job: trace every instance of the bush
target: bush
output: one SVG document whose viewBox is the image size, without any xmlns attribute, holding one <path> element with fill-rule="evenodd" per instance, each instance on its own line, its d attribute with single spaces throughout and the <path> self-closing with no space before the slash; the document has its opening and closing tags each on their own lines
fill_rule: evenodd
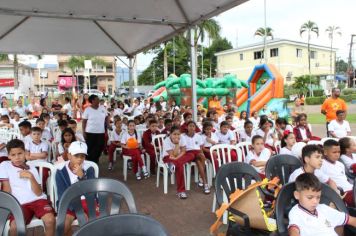
<svg viewBox="0 0 356 236">
<path fill-rule="evenodd" d="M 305 100 L 306 104 L 311 105 L 320 105 L 324 102 L 325 98 L 324 96 L 320 96 L 318 97 L 307 97 Z"/>
<path fill-rule="evenodd" d="M 340 98 L 344 100 L 346 102 L 351 102 L 351 99 L 352 101 L 355 97 L 355 94 L 352 94 L 348 95 L 340 95 Z"/>
<path fill-rule="evenodd" d="M 322 89 L 316 89 L 318 90 L 314 90 L 313 93 L 315 97 L 319 97 L 324 95 L 324 90 Z"/>
<path fill-rule="evenodd" d="M 342 94 L 345 95 L 356 94 L 356 89 L 354 88 L 348 88 L 343 90 L 342 89 Z"/>
</svg>

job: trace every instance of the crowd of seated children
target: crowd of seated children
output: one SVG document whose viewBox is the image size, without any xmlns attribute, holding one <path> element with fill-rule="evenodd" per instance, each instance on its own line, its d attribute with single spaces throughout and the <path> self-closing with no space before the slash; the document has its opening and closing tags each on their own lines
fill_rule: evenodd
<svg viewBox="0 0 356 236">
<path fill-rule="evenodd" d="M 344 213 L 324 204 L 320 204 L 322 185 L 316 176 L 310 173 L 303 173 L 296 178 L 294 196 L 299 201 L 289 212 L 288 217 L 289 219 L 288 232 L 290 236 L 313 236 L 322 235 L 335 236 L 339 235 L 335 231 L 335 227 L 339 226 L 348 225 L 356 226 L 356 218 Z"/>
</svg>

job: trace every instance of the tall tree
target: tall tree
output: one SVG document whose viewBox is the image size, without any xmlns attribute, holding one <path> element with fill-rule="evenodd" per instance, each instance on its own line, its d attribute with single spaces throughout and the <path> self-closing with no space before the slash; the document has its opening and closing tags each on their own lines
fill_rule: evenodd
<svg viewBox="0 0 356 236">
<path fill-rule="evenodd" d="M 299 31 L 301 38 L 303 34 L 303 33 L 307 33 L 308 37 L 308 67 L 309 75 L 310 81 L 311 79 L 311 65 L 310 60 L 311 58 L 310 47 L 311 33 L 315 33 L 318 38 L 319 34 L 319 29 L 316 23 L 309 20 L 301 26 Z M 310 95 L 313 96 L 313 89 L 310 87 L 311 91 Z M 310 86 L 311 86 L 311 81 L 310 82 Z"/>
<path fill-rule="evenodd" d="M 332 73 L 332 66 L 333 68 L 332 61 L 332 53 L 333 45 L 334 35 L 337 35 L 342 36 L 340 27 L 336 26 L 328 26 L 326 30 L 325 31 L 328 35 L 330 42 L 330 76 Z M 335 71 L 336 73 L 336 70 Z"/>
<path fill-rule="evenodd" d="M 266 38 L 269 37 L 272 39 L 274 38 L 273 33 L 273 29 L 269 27 L 266 27 L 266 29 L 262 27 L 261 27 L 259 28 L 258 28 L 254 34 L 254 36 L 258 36 L 262 37 L 266 36 Z"/>
</svg>

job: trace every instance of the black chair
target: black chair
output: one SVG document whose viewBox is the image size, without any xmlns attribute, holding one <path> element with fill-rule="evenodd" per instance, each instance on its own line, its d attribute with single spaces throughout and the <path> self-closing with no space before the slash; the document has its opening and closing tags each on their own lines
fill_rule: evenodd
<svg viewBox="0 0 356 236">
<path fill-rule="evenodd" d="M 287 184 L 290 176 L 293 172 L 294 170 L 299 168 L 302 166 L 302 162 L 297 158 L 295 156 L 289 155 L 275 155 L 268 160 L 266 164 L 265 172 L 268 179 L 272 179 L 273 177 L 277 177 L 280 179 L 280 183 L 283 185 Z"/>
<path fill-rule="evenodd" d="M 157 221 L 150 217 L 142 215 L 134 214 L 123 214 L 119 215 L 113 215 L 104 217 L 90 222 L 79 229 L 73 236 L 95 236 L 99 235 L 112 236 L 124 236 L 128 235 L 143 236 L 168 236 L 166 229 Z"/>
<path fill-rule="evenodd" d="M 276 217 L 276 221 L 278 230 L 278 234 L 282 236 L 288 236 L 288 231 L 287 227 L 288 225 L 288 214 L 292 207 L 297 204 L 297 200 L 294 198 L 295 184 L 294 182 L 284 185 L 277 197 L 275 211 Z M 322 191 L 320 203 L 328 205 L 332 202 L 338 210 L 346 213 L 350 213 L 340 197 L 335 191 L 326 184 L 322 184 Z M 355 235 L 354 233 L 350 235 Z"/>
<path fill-rule="evenodd" d="M 15 220 L 17 229 L 17 235 L 20 236 L 25 236 L 26 234 L 26 229 L 24 217 L 20 204 L 15 197 L 6 192 L 0 191 L 0 232 L 2 232 L 2 236 L 3 235 L 8 233 L 4 231 L 9 216 L 11 212 Z"/>
<path fill-rule="evenodd" d="M 223 203 L 223 199 L 224 191 L 227 197 L 238 189 L 247 189 L 254 179 L 255 183 L 262 180 L 256 170 L 251 166 L 245 163 L 237 162 L 233 162 L 231 163 L 225 164 L 220 167 L 216 175 L 215 184 L 215 190 L 217 202 L 220 207 Z M 242 228 L 234 222 L 229 221 L 228 231 L 226 235 L 256 235 L 256 232 L 252 232 L 250 228 L 250 223 L 248 216 L 242 212 L 240 212 L 233 208 L 229 208 L 228 211 L 243 218 L 244 224 Z"/>
<path fill-rule="evenodd" d="M 111 179 L 100 178 L 98 179 L 92 179 L 80 181 L 70 186 L 63 194 L 62 198 L 60 200 L 58 209 L 57 222 L 56 235 L 63 235 L 65 219 L 68 207 L 72 207 L 77 217 L 80 226 L 86 225 L 86 223 L 105 216 L 119 214 L 122 201 L 124 198 L 130 213 L 137 213 L 135 202 L 132 194 L 126 185 L 119 181 Z M 86 219 L 82 205 L 81 196 L 84 194 L 88 209 L 88 219 Z M 97 216 L 97 205 L 99 205 L 99 216 Z"/>
</svg>

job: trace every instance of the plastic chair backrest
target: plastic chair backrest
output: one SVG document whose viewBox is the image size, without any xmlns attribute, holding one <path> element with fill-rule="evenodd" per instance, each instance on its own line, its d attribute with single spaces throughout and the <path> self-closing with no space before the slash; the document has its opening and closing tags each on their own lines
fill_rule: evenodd
<svg viewBox="0 0 356 236">
<path fill-rule="evenodd" d="M 8 217 L 10 213 L 12 214 L 14 218 L 16 223 L 17 235 L 20 236 L 25 236 L 26 234 L 26 228 L 24 220 L 24 217 L 21 206 L 17 199 L 10 194 L 6 192 L 0 191 L 0 231 L 3 235 L 8 234 L 4 232 Z"/>
<path fill-rule="evenodd" d="M 164 138 L 168 135 L 164 134 L 157 134 L 159 135 L 154 135 L 152 139 L 152 144 L 154 147 L 156 159 L 157 163 L 161 162 L 163 157 L 162 156 L 163 148 L 163 144 Z"/>
<path fill-rule="evenodd" d="M 72 185 L 67 189 L 65 191 L 59 203 L 57 218 L 57 222 L 56 235 L 63 235 L 64 229 L 64 225 L 67 211 L 70 206 L 74 209 L 76 215 L 80 226 L 82 226 L 91 221 L 106 216 L 120 213 L 120 208 L 123 198 L 128 206 L 129 213 L 137 213 L 136 207 L 133 195 L 127 186 L 121 182 L 113 179 L 99 178 L 101 179 L 92 179 L 80 181 Z M 88 215 L 86 216 L 83 210 L 81 196 L 85 195 L 85 200 L 87 204 L 88 211 Z M 97 207 L 99 215 L 97 215 Z"/>
<path fill-rule="evenodd" d="M 337 141 L 340 139 L 329 137 L 324 137 L 326 138 L 322 138 L 321 141 L 323 145 L 325 141 L 329 140 L 333 140 Z"/>
<path fill-rule="evenodd" d="M 159 222 L 148 216 L 135 214 L 123 214 L 121 215 L 114 215 L 108 216 L 92 221 L 80 228 L 74 235 L 76 236 L 101 235 L 105 230 L 105 236 L 119 236 L 134 235 L 157 236 L 169 236 L 166 230 Z"/>
<path fill-rule="evenodd" d="M 240 149 L 242 153 L 243 159 L 245 160 L 252 144 L 251 143 L 251 142 L 246 141 L 244 142 L 240 142 L 236 144 L 236 147 Z"/>
<path fill-rule="evenodd" d="M 308 145 L 318 145 L 323 146 L 323 142 L 318 140 L 310 140 L 309 142 L 308 140 Z"/>
<path fill-rule="evenodd" d="M 293 172 L 294 170 L 299 168 L 302 166 L 302 162 L 296 157 L 291 155 L 287 155 L 281 154 L 283 155 L 276 155 L 272 157 L 267 161 L 265 170 L 266 176 L 268 179 L 272 179 L 273 177 L 277 177 L 280 179 L 280 183 L 284 185 L 288 183 L 289 177 Z"/>
<path fill-rule="evenodd" d="M 236 151 L 237 155 L 237 160 L 238 162 L 242 162 L 243 161 L 243 157 L 241 149 L 236 147 L 235 145 L 225 144 L 216 144 L 218 145 L 213 145 L 210 149 L 210 153 L 211 157 L 213 157 L 215 152 L 217 157 L 218 163 L 218 167 L 220 167 L 224 164 L 232 162 L 231 161 L 231 151 L 234 150 Z M 213 166 L 214 176 L 216 175 L 215 169 L 216 171 L 215 163 L 213 160 L 212 162 Z"/>
<path fill-rule="evenodd" d="M 280 142 L 279 140 L 275 142 L 274 144 L 275 150 L 276 148 L 276 153 L 279 154 L 281 149 L 281 140 Z"/>
<path fill-rule="evenodd" d="M 231 193 L 235 192 L 235 190 L 240 189 L 242 190 L 247 188 L 251 184 L 253 179 L 255 182 L 262 181 L 257 171 L 253 167 L 248 164 L 241 162 L 233 162 L 221 166 L 217 172 L 215 180 L 216 198 L 219 205 L 223 204 L 223 192 L 218 190 L 222 188 L 227 196 L 230 196 Z"/>
<path fill-rule="evenodd" d="M 280 191 L 277 197 L 275 210 L 278 235 L 284 236 L 288 236 L 288 228 L 287 230 L 288 222 L 288 214 L 292 207 L 297 204 L 297 200 L 294 197 L 295 185 L 294 181 L 284 186 Z M 343 212 L 348 213 L 348 211 L 344 203 L 338 194 L 331 188 L 327 184 L 322 184 L 322 192 L 320 202 L 320 204 L 324 204 L 328 205 L 332 202 L 338 210 Z"/>
</svg>

